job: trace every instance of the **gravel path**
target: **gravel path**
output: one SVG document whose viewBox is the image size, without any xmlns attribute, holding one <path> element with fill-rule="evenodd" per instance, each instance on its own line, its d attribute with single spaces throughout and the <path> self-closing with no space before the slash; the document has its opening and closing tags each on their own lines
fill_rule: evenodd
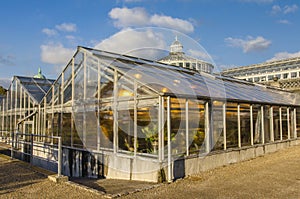
<svg viewBox="0 0 300 199">
<path fill-rule="evenodd" d="M 20 161 L 12 161 L 7 158 L 7 156 L 0 155 L 0 198 L 20 198 L 24 199 L 27 198 L 33 199 L 31 198 L 99 198 L 99 195 L 67 184 L 58 184 L 48 180 L 47 176 L 43 175 L 32 170 L 29 166 L 19 162 Z"/>
<path fill-rule="evenodd" d="M 300 198 L 300 146 L 296 146 L 271 154 L 248 161 L 216 169 L 182 179 L 170 184 L 164 184 L 155 188 L 123 196 L 120 198 L 216 198 Z M 57 184 L 48 180 L 46 176 L 33 171 L 31 168 L 18 161 L 12 161 L 6 156 L 0 155 L 0 198 L 96 198 L 105 198 L 99 193 L 85 189 L 70 183 Z M 97 184 L 101 184 L 100 179 Z M 116 182 L 112 181 L 113 185 Z M 109 191 L 109 186 L 106 191 Z"/>
<path fill-rule="evenodd" d="M 209 198 L 256 198 L 254 199 L 261 198 L 300 198 L 300 146 L 296 146 L 271 154 L 248 161 L 208 171 L 198 175 L 192 176 L 168 185 L 164 185 L 155 189 L 137 193 L 126 197 L 127 198 Z"/>
</svg>

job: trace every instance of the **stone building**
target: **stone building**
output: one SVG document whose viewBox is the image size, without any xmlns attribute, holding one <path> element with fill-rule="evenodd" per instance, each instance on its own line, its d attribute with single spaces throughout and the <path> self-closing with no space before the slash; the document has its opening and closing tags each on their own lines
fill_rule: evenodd
<svg viewBox="0 0 300 199">
<path fill-rule="evenodd" d="M 273 86 L 286 90 L 295 92 L 300 93 L 300 57 L 291 58 L 280 60 L 245 66 L 227 69 L 222 72 L 222 75 L 234 77 L 239 79 L 243 79 L 252 82 L 254 82 L 266 85 Z"/>
</svg>

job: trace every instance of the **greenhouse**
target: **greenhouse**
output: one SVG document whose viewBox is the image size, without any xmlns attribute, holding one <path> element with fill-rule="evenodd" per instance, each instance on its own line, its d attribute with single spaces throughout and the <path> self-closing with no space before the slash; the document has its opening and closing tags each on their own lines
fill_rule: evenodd
<svg viewBox="0 0 300 199">
<path fill-rule="evenodd" d="M 197 161 L 213 157 L 213 154 L 227 154 L 226 161 L 218 160 L 219 164 L 226 164 L 234 161 L 230 160 L 228 154 L 243 150 L 250 154 L 245 158 L 239 156 L 239 160 L 255 157 L 263 147 L 277 147 L 292 143 L 297 143 L 300 136 L 300 116 L 299 95 L 232 78 L 194 71 L 149 60 L 82 47 L 78 47 L 77 51 L 56 81 L 41 78 L 15 77 L 6 96 L 1 105 L 1 130 L 2 136 L 21 132 L 47 136 L 61 136 L 63 148 L 63 175 L 76 176 L 101 177 L 136 180 L 155 181 L 165 180 L 170 181 L 212 167 L 208 165 L 204 169 L 204 162 Z M 36 139 L 37 143 L 49 142 L 49 139 Z"/>
</svg>

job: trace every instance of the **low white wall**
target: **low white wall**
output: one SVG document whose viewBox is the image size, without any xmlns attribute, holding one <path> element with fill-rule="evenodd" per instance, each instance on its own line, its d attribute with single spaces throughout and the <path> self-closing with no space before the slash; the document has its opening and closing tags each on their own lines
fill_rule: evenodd
<svg viewBox="0 0 300 199">
<path fill-rule="evenodd" d="M 86 151 L 80 151 L 73 149 L 63 148 L 63 175 L 78 177 L 85 176 L 97 178 L 99 176 L 103 176 L 112 179 L 119 179 L 134 180 L 154 182 L 158 182 L 161 178 L 162 172 L 165 176 L 167 173 L 167 165 L 160 163 L 155 159 L 147 158 L 138 156 L 136 157 L 119 154 L 107 153 L 109 154 L 100 154 L 90 153 Z M 270 143 L 263 145 L 257 145 L 235 149 L 231 149 L 224 151 L 216 151 L 206 155 L 202 155 L 193 157 L 191 156 L 176 160 L 172 162 L 172 173 L 173 179 L 179 178 L 209 170 L 226 165 L 251 159 L 286 148 L 300 144 L 300 139 L 295 139 L 279 142 Z M 51 149 L 46 148 L 42 150 L 38 147 L 34 147 L 34 157 L 42 157 L 51 161 L 57 161 L 57 153 L 55 152 L 51 154 Z M 34 162 L 44 166 L 45 162 L 43 162 L 39 159 L 34 159 Z"/>
<path fill-rule="evenodd" d="M 132 158 L 115 155 L 116 156 L 110 156 L 108 162 L 107 161 L 108 172 L 106 177 L 108 178 L 115 179 L 120 179 L 133 180 L 144 181 L 157 182 L 158 178 L 158 172 L 160 169 L 159 163 L 156 161 L 151 161 L 151 159 L 136 157 L 137 158 L 132 157 Z"/>
<path fill-rule="evenodd" d="M 253 146 L 245 148 L 228 150 L 226 151 L 214 152 L 205 156 L 201 157 L 190 158 L 186 158 L 182 170 L 183 168 L 185 172 L 185 176 L 196 174 L 200 172 L 205 171 L 226 165 L 243 161 L 249 160 L 266 154 L 275 152 L 281 149 L 287 148 L 291 146 L 300 145 L 300 139 L 295 140 L 291 140 L 280 142 L 269 143 L 264 145 Z"/>
</svg>

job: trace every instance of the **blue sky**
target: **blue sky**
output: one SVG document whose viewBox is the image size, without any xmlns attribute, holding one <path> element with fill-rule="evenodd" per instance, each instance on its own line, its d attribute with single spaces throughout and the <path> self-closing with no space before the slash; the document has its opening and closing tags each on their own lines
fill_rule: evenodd
<svg viewBox="0 0 300 199">
<path fill-rule="evenodd" d="M 296 56 L 300 56 L 300 2 L 295 0 L 160 0 L 66 0 L 62 1 L 18 0 L 2 0 L 0 10 L 0 35 L 0 84 L 14 75 L 33 76 L 40 66 L 46 77 L 55 79 L 70 59 L 78 46 L 85 46 L 124 53 L 139 47 L 148 47 L 162 49 L 168 49 L 176 34 L 188 52 L 190 46 L 185 38 L 199 42 L 210 56 L 219 69 L 236 66 L 240 66 Z M 160 35 L 170 33 L 167 38 Z M 151 27 L 151 29 L 142 29 L 145 27 Z M 168 31 L 164 30 L 174 30 L 180 32 Z"/>
</svg>

